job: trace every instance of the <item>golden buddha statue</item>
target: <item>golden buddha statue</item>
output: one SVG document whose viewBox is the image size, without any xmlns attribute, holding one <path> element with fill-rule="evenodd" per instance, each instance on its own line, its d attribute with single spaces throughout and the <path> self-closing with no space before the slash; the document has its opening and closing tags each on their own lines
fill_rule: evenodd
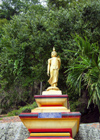
<svg viewBox="0 0 100 140">
<path fill-rule="evenodd" d="M 57 58 L 57 51 L 56 53 L 55 48 L 53 48 L 53 50 L 51 54 L 51 57 L 53 58 L 48 59 L 47 73 L 48 77 L 50 72 L 50 79 L 48 81 L 51 86 L 51 88 L 50 86 L 47 90 L 53 89 L 54 90 L 59 90 L 59 88 L 57 88 L 57 84 L 58 80 L 59 71 L 61 63 L 61 60 L 59 56 Z"/>
</svg>

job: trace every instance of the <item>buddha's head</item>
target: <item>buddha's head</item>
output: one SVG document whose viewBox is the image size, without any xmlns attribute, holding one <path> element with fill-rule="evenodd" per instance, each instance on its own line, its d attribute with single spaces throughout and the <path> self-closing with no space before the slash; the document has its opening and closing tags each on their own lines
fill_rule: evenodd
<svg viewBox="0 0 100 140">
<path fill-rule="evenodd" d="M 51 57 L 56 57 L 57 56 L 57 52 L 56 52 L 54 47 L 53 46 L 53 50 L 51 54 Z"/>
</svg>

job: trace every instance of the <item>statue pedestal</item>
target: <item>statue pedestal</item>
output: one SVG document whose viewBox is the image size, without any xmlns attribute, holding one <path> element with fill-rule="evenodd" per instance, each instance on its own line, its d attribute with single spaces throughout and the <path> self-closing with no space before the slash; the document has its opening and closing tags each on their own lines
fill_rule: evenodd
<svg viewBox="0 0 100 140">
<path fill-rule="evenodd" d="M 56 91 L 60 91 L 58 87 L 55 87 L 51 86 L 47 88 L 46 91 L 53 91 L 51 90 Z"/>
<path fill-rule="evenodd" d="M 56 94 L 58 95 L 38 95 L 34 96 L 35 99 L 38 106 L 38 107 L 32 110 L 31 113 L 21 113 L 19 116 L 21 120 L 24 124 L 30 133 L 30 137 L 25 140 L 50 140 L 48 139 L 57 140 L 64 140 L 66 139 L 71 140 L 75 140 L 73 139 L 77 133 L 79 129 L 79 125 L 80 119 L 81 114 L 78 112 L 70 112 L 68 97 L 68 95 L 60 95 Z M 43 93 L 45 93 L 44 91 Z"/>
<path fill-rule="evenodd" d="M 62 95 L 62 91 L 60 90 L 50 90 L 48 91 L 44 91 L 43 90 L 42 95 Z"/>
</svg>

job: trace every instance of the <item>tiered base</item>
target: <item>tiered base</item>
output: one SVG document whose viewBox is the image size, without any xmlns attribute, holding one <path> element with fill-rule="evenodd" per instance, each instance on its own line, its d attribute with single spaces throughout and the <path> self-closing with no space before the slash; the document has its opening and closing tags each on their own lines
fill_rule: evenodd
<svg viewBox="0 0 100 140">
<path fill-rule="evenodd" d="M 31 113 L 21 113 L 19 116 L 21 120 L 24 124 L 30 133 L 30 137 L 24 140 L 68 140 L 74 140 L 73 137 L 75 137 L 75 136 L 79 129 L 79 125 L 80 119 L 81 114 L 78 112 L 70 112 L 69 106 L 68 95 L 38 95 L 34 96 L 37 103 L 38 107 L 32 110 L 31 109 Z"/>
</svg>

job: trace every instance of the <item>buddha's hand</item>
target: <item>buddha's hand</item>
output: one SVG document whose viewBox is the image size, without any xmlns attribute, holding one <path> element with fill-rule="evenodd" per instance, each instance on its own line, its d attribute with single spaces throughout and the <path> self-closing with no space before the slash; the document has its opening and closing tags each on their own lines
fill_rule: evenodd
<svg viewBox="0 0 100 140">
<path fill-rule="evenodd" d="M 47 72 L 48 77 L 49 76 L 49 72 Z"/>
</svg>

